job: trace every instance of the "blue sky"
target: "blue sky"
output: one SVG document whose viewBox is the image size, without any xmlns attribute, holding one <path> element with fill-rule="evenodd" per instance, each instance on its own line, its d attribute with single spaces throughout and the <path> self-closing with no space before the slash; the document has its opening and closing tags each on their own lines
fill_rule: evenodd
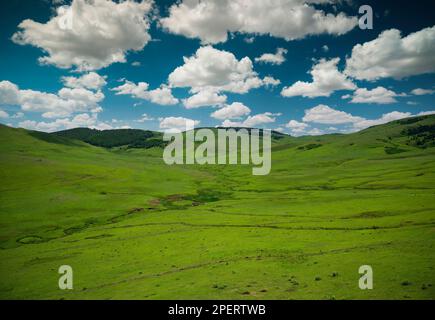
<svg viewBox="0 0 435 320">
<path fill-rule="evenodd" d="M 335 1 L 273 0 L 253 8 L 236 7 L 238 0 L 230 5 L 224 1 L 203 1 L 202 7 L 195 1 L 178 3 L 174 1 L 138 2 L 122 7 L 117 1 L 97 0 L 88 4 L 83 0 L 66 1 L 27 0 L 2 3 L 0 43 L 0 122 L 12 126 L 47 131 L 54 131 L 79 126 L 85 126 L 103 129 L 128 127 L 152 130 L 166 130 L 179 127 L 184 119 L 194 119 L 200 127 L 224 125 L 264 127 L 298 135 L 356 131 L 368 126 L 434 110 L 435 70 L 435 25 L 433 1 Z M 359 6 L 369 4 L 374 10 L 373 30 L 361 30 L 355 22 Z M 212 93 L 220 101 L 205 101 L 202 105 L 188 106 L 185 98 Z M 64 30 L 55 22 L 62 14 L 55 10 L 60 7 L 73 16 L 71 27 Z M 300 21 L 291 14 L 305 6 L 311 8 Z M 312 20 L 311 12 L 324 15 L 317 20 Z M 318 79 L 313 79 L 312 68 L 317 69 Z M 85 81 L 79 80 L 90 73 L 94 75 Z M 19 26 L 26 18 L 34 21 Z M 267 84 L 265 77 L 274 81 L 273 85 Z M 138 86 L 140 82 L 148 83 L 148 87 Z M 115 18 L 106 19 L 109 11 Z M 189 57 L 190 63 L 184 62 L 183 57 Z M 263 59 L 258 59 L 264 54 L 271 54 Z M 276 55 L 279 47 L 283 55 Z M 153 92 L 158 87 L 165 91 Z M 246 89 L 237 88 L 242 83 Z"/>
</svg>

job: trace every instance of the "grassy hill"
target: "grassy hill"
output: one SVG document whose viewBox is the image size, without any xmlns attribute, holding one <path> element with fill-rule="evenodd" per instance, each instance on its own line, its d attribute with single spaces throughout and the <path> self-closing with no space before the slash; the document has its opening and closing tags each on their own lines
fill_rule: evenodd
<svg viewBox="0 0 435 320">
<path fill-rule="evenodd" d="M 53 135 L 0 126 L 0 298 L 5 299 L 117 299 L 129 298 L 138 299 L 367 299 L 435 299 L 435 205 L 434 201 L 435 161 L 434 135 L 435 115 L 401 120 L 370 128 L 354 134 L 294 138 L 286 135 L 273 140 L 272 171 L 268 176 L 252 176 L 250 166 L 166 166 L 162 160 L 161 138 L 155 133 L 137 130 L 100 132 L 84 129 L 75 129 Z M 58 267 L 64 264 L 72 266 L 74 273 L 74 291 L 58 290 Z M 363 291 L 358 288 L 358 266 L 369 264 L 374 269 L 374 289 Z M 157 145 L 136 147 L 148 140 L 155 140 Z"/>
<path fill-rule="evenodd" d="M 62 143 L 72 142 L 69 140 L 78 140 L 96 146 L 107 148 L 125 147 L 128 148 L 145 148 L 145 149 L 157 147 L 163 148 L 168 144 L 163 139 L 163 133 L 157 132 L 134 129 L 124 129 L 106 130 L 102 131 L 94 129 L 84 128 L 76 128 L 73 129 L 56 132 L 49 135 L 38 132 L 33 132 L 34 135 L 39 135 L 39 138 L 49 142 L 56 142 L 55 139 L 59 138 L 64 139 Z M 276 141 L 286 137 L 287 135 L 276 131 L 272 131 L 272 139 Z M 241 129 L 246 129 L 250 135 L 252 128 L 224 128 L 227 129 L 233 129 L 237 131 Z M 220 128 L 196 128 L 195 131 L 202 129 L 210 129 L 215 131 Z M 263 131 L 260 128 L 260 137 Z"/>
<path fill-rule="evenodd" d="M 162 140 L 163 135 L 158 132 L 147 131 L 134 129 L 129 129 L 107 130 L 102 131 L 93 129 L 83 128 L 77 128 L 53 133 L 52 136 L 65 138 L 82 141 L 92 145 L 109 148 L 125 146 L 128 148 L 145 148 L 162 147 L 166 145 Z"/>
</svg>

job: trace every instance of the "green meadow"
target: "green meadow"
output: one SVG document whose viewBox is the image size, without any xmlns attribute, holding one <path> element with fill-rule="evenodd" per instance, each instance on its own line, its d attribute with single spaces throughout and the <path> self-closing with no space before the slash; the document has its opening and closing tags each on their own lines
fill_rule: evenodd
<svg viewBox="0 0 435 320">
<path fill-rule="evenodd" d="M 155 135 L 153 143 L 136 146 L 101 147 L 71 137 L 40 133 L 0 126 L 0 299 L 435 299 L 435 115 L 401 120 L 351 134 L 307 137 L 274 136 L 272 143 L 272 170 L 268 176 L 253 176 L 251 165 L 183 165 L 167 166 L 162 159 L 163 150 Z M 59 290 L 58 267 L 69 264 L 74 270 L 74 290 Z M 360 265 L 370 265 L 373 269 L 373 290 L 361 290 L 358 285 Z"/>
</svg>

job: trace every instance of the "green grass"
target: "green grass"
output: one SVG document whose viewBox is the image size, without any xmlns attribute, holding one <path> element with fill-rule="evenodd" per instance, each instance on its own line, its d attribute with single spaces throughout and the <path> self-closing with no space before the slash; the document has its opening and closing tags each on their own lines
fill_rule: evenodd
<svg viewBox="0 0 435 320">
<path fill-rule="evenodd" d="M 435 152 L 433 141 L 434 116 L 402 120 L 365 130 L 356 134 L 298 138 L 282 137 L 273 141 L 272 170 L 268 176 L 253 176 L 251 166 L 165 166 L 161 148 L 137 149 L 123 148 L 105 149 L 67 138 L 0 126 L 0 299 L 435 299 Z M 72 266 L 74 273 L 74 291 L 59 291 L 57 269 L 64 264 Z M 358 267 L 368 264 L 374 269 L 374 289 L 363 291 L 358 288 Z"/>
</svg>

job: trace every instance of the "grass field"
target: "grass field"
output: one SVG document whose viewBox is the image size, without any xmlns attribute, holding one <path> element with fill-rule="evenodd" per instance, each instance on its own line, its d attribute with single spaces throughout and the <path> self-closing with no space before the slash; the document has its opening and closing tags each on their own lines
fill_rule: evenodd
<svg viewBox="0 0 435 320">
<path fill-rule="evenodd" d="M 162 162 L 162 148 L 140 149 L 115 148 L 106 149 L 75 140 L 0 126 L 0 299 L 435 299 L 435 162 L 434 134 L 435 115 L 395 122 L 351 134 L 293 138 L 287 137 L 273 141 L 272 170 L 268 176 L 252 176 L 251 166 L 167 166 Z M 58 267 L 69 264 L 74 270 L 74 290 L 61 291 L 58 287 Z M 371 264 L 374 274 L 374 290 L 359 290 L 358 267 Z"/>
</svg>

